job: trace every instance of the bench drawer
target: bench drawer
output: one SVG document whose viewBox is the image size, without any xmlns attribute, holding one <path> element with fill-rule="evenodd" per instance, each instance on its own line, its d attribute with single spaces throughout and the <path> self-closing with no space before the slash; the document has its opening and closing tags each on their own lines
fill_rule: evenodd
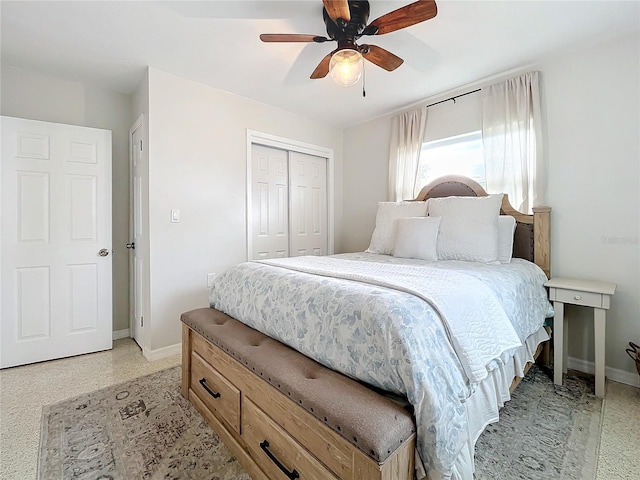
<svg viewBox="0 0 640 480">
<path fill-rule="evenodd" d="M 206 406 L 217 418 L 226 423 L 240 435 L 240 391 L 207 362 L 197 353 L 193 352 L 191 358 L 191 381 L 190 388 Z"/>
<path fill-rule="evenodd" d="M 278 426 L 270 417 L 248 399 L 245 398 L 243 405 L 243 436 L 251 457 L 258 463 L 269 478 L 275 480 L 308 479 L 339 480 L 329 470 L 285 431 Z"/>
</svg>

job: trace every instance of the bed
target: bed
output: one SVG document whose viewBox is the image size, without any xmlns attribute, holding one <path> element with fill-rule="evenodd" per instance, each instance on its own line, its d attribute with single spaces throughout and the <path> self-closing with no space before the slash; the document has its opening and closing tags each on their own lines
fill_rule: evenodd
<svg viewBox="0 0 640 480">
<path fill-rule="evenodd" d="M 368 252 L 321 257 L 310 257 L 251 262 L 234 267 L 218 278 L 210 295 L 211 307 L 296 350 L 327 368 L 353 378 L 399 402 L 408 401 L 415 423 L 415 458 L 409 462 L 406 447 L 401 456 L 411 467 L 395 466 L 396 473 L 384 478 L 411 478 L 405 473 L 415 467 L 416 478 L 473 478 L 473 446 L 486 425 L 497 420 L 499 409 L 549 337 L 542 323 L 552 312 L 543 284 L 549 274 L 549 207 L 537 207 L 532 216 L 515 212 L 506 197 L 488 196 L 478 184 L 463 177 L 446 177 L 424 187 L 414 202 L 386 205 L 392 222 L 378 211 L 376 228 Z M 487 226 L 478 219 L 494 210 L 510 220 L 509 234 L 513 243 L 513 260 L 499 262 L 491 246 L 485 248 L 480 232 Z M 437 246 L 439 255 L 456 242 L 438 243 L 458 227 L 471 232 L 475 242 L 451 249 L 448 260 L 432 261 Z M 463 205 L 473 222 L 454 220 L 444 223 L 449 209 Z M 226 374 L 224 360 L 216 366 L 218 375 L 237 378 L 237 368 Z M 430 209 L 439 214 L 426 221 L 422 212 L 426 199 Z M 187 328 L 185 353 L 191 359 L 193 339 Z M 394 255 L 389 254 L 390 231 L 389 224 L 398 225 L 393 233 Z M 335 478 L 374 478 L 350 473 Z M 189 397 L 190 380 L 183 380 L 183 392 Z M 402 207 L 404 217 L 392 218 L 396 209 Z M 286 478 L 296 478 L 291 470 L 281 469 Z M 476 201 L 458 201 L 459 197 L 476 197 Z M 287 430 L 296 440 L 295 424 Z M 188 377 L 192 367 L 182 369 Z M 421 242 L 410 240 L 419 234 Z"/>
</svg>

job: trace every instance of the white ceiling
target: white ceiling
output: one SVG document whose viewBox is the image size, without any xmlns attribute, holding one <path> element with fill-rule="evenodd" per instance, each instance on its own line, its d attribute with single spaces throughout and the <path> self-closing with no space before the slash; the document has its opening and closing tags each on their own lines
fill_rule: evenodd
<svg viewBox="0 0 640 480">
<path fill-rule="evenodd" d="M 362 97 L 361 85 L 348 88 L 336 86 L 330 79 L 310 80 L 309 76 L 321 59 L 334 48 L 335 44 L 261 43 L 259 33 L 282 33 L 325 34 L 321 0 L 274 1 L 270 0 L 176 1 L 172 2 L 106 1 L 1 1 L 2 63 L 94 85 L 128 94 L 134 90 L 147 65 L 230 92 L 342 127 L 354 125 L 425 98 L 474 81 L 537 62 L 556 51 L 590 45 L 640 29 L 640 3 L 636 1 L 472 1 L 438 0 L 438 15 L 432 20 L 378 37 L 367 37 L 366 43 L 378 45 L 405 59 L 405 63 L 394 72 L 387 72 L 370 63 L 365 67 L 367 98 Z M 372 1 L 370 21 L 411 1 Z"/>
</svg>

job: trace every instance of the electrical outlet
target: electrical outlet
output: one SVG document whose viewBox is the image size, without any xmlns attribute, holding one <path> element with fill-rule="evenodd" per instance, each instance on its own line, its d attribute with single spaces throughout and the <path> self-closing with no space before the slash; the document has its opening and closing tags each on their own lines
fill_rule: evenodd
<svg viewBox="0 0 640 480">
<path fill-rule="evenodd" d="M 215 273 L 208 273 L 207 276 L 207 287 L 210 289 L 215 279 L 217 274 Z"/>
</svg>

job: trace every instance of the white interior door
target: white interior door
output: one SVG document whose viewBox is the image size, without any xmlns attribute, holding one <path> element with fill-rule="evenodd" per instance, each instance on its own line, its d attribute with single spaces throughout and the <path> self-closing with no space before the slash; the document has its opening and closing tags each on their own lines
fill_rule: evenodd
<svg viewBox="0 0 640 480">
<path fill-rule="evenodd" d="M 2 368 L 112 348 L 112 280 L 111 175 L 111 131 L 6 117 L 1 117 L 1 227 L 1 279 L 0 364 Z"/>
<path fill-rule="evenodd" d="M 290 248 L 291 256 L 316 255 L 327 255 L 328 251 L 327 216 L 327 159 L 298 152 L 290 152 L 289 159 L 290 201 L 291 222 L 290 233 Z"/>
<path fill-rule="evenodd" d="M 251 206 L 252 216 L 249 220 L 252 224 L 253 239 L 251 257 L 253 259 L 281 258 L 289 256 L 289 222 L 288 161 L 288 151 L 256 144 L 252 145 L 251 184 L 252 193 L 251 198 Z"/>
<path fill-rule="evenodd" d="M 132 201 L 131 208 L 131 229 L 132 243 L 128 245 L 130 251 L 131 289 L 130 295 L 131 313 L 130 329 L 131 335 L 140 347 L 143 348 L 144 308 L 144 251 L 145 245 L 142 208 L 143 182 L 143 124 L 139 121 L 130 136 L 131 160 Z"/>
</svg>

